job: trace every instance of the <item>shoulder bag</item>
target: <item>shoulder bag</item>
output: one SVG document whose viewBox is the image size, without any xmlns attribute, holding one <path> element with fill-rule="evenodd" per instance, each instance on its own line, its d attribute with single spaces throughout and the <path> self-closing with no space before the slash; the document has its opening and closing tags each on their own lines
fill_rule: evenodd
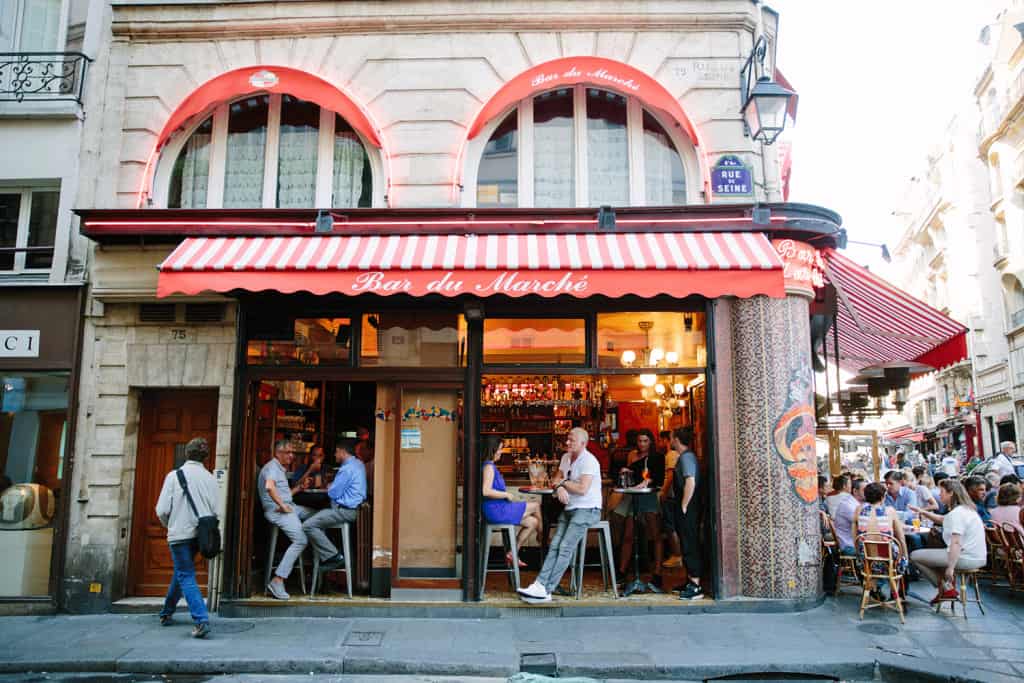
<svg viewBox="0 0 1024 683">
<path fill-rule="evenodd" d="M 191 508 L 197 519 L 197 538 L 200 553 L 207 559 L 213 559 L 221 553 L 221 538 L 218 517 L 214 514 L 206 516 L 200 516 L 187 484 L 186 478 L 180 467 L 176 472 L 179 483 Z"/>
</svg>

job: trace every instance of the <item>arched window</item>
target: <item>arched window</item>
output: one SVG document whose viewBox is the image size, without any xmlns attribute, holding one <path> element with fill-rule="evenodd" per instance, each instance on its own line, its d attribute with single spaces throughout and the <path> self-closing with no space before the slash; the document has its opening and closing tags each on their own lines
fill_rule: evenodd
<svg viewBox="0 0 1024 683">
<path fill-rule="evenodd" d="M 1005 306 L 1008 322 L 1007 329 L 1015 329 L 1024 325 L 1024 288 L 1018 278 L 1008 274 L 1003 276 L 1004 296 Z"/>
<path fill-rule="evenodd" d="M 479 207 L 544 207 L 653 205 L 683 205 L 697 198 L 689 195 L 700 188 L 687 188 L 687 169 L 696 177 L 696 160 L 684 141 L 673 134 L 638 99 L 615 92 L 579 85 L 546 92 L 522 101 L 493 128 L 481 151 L 476 169 L 467 169 L 467 202 Z"/>
<path fill-rule="evenodd" d="M 370 207 L 373 201 L 373 172 L 370 157 L 361 139 L 339 114 L 290 95 L 255 94 L 219 106 L 187 135 L 167 146 L 157 177 L 155 188 L 166 187 L 165 203 L 168 208 L 339 208 Z"/>
</svg>

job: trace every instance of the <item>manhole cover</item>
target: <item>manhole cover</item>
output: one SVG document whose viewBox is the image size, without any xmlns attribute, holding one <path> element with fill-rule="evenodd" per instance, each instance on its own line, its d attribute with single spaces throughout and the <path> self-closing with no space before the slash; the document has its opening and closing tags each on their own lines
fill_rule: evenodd
<svg viewBox="0 0 1024 683">
<path fill-rule="evenodd" d="M 353 631 L 348 634 L 343 642 L 343 646 L 380 646 L 383 638 L 383 632 L 367 632 Z"/>
<path fill-rule="evenodd" d="M 242 621 L 231 619 L 220 620 L 213 625 L 213 629 L 214 633 L 230 634 L 248 631 L 253 629 L 255 625 L 254 622 Z"/>
<path fill-rule="evenodd" d="M 899 629 L 893 625 L 878 623 L 868 623 L 856 626 L 859 631 L 873 635 L 892 635 L 898 633 Z"/>
</svg>

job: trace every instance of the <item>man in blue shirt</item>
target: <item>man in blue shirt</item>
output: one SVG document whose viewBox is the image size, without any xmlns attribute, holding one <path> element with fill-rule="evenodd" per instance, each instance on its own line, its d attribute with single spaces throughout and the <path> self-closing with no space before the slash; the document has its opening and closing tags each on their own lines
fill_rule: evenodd
<svg viewBox="0 0 1024 683">
<path fill-rule="evenodd" d="M 977 512 L 983 523 L 988 524 L 991 520 L 991 512 L 985 504 L 986 484 L 984 477 L 974 475 L 967 477 L 964 481 L 964 485 L 968 494 L 975 503 Z"/>
<path fill-rule="evenodd" d="M 319 558 L 321 569 L 327 571 L 344 566 L 346 560 L 326 535 L 325 529 L 339 526 L 343 523 L 354 523 L 357 517 L 359 505 L 367 498 L 367 483 L 365 466 L 355 455 L 355 442 L 351 439 L 340 439 L 336 444 L 335 459 L 341 466 L 327 492 L 332 507 L 317 512 L 303 523 L 302 527 Z"/>
<path fill-rule="evenodd" d="M 917 496 L 910 488 L 903 486 L 903 473 L 899 470 L 889 470 L 884 477 L 885 486 L 887 493 L 884 500 L 885 506 L 891 506 L 899 512 L 901 520 L 909 522 L 913 519 L 916 513 L 909 509 L 911 505 L 917 506 Z M 906 533 L 905 538 L 907 545 L 908 553 L 924 547 L 924 539 L 922 534 Z"/>
</svg>

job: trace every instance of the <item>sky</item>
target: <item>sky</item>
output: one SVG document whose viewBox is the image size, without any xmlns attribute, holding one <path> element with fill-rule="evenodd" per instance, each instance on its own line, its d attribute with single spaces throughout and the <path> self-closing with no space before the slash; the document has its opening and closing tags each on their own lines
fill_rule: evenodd
<svg viewBox="0 0 1024 683">
<path fill-rule="evenodd" d="M 1012 0 L 873 0 L 846 3 L 837 0 L 768 0 L 767 5 L 780 13 L 777 64 L 800 95 L 797 125 L 785 135 L 793 142 L 793 165 L 789 200 L 820 205 L 840 213 L 851 240 L 886 242 L 891 250 L 899 239 L 900 226 L 890 217 L 909 178 L 924 168 L 929 147 L 942 138 L 942 131 L 959 108 L 973 105 L 973 90 L 984 69 L 986 50 L 977 40 L 985 23 L 993 23 L 1000 7 L 1012 4 Z M 879 249 L 850 245 L 847 254 L 868 266 L 884 271 Z"/>
</svg>

